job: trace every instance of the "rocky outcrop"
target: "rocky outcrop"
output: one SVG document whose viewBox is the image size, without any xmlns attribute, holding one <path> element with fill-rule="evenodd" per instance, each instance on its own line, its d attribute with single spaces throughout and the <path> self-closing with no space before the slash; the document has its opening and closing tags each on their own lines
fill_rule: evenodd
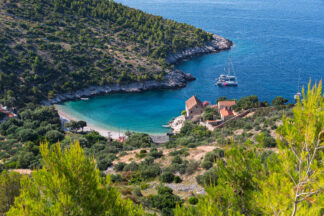
<svg viewBox="0 0 324 216">
<path fill-rule="evenodd" d="M 92 86 L 84 89 L 69 93 L 59 94 L 54 98 L 49 100 L 45 100 L 41 102 L 44 105 L 50 105 L 59 103 L 67 100 L 80 99 L 84 97 L 88 97 L 101 94 L 105 94 L 121 92 L 138 92 L 157 89 L 173 89 L 182 88 L 186 86 L 187 82 L 196 79 L 189 74 L 186 74 L 179 70 L 175 70 L 167 73 L 162 81 L 152 80 L 121 85 L 117 84 L 114 84 L 102 86 Z"/>
<path fill-rule="evenodd" d="M 166 62 L 169 64 L 175 64 L 180 62 L 183 60 L 191 58 L 195 56 L 203 55 L 204 54 L 218 52 L 224 50 L 230 49 L 233 44 L 232 41 L 231 41 L 220 36 L 213 34 L 213 39 L 205 44 L 205 46 L 201 47 L 188 48 L 184 50 L 177 53 L 171 54 L 166 57 Z"/>
</svg>

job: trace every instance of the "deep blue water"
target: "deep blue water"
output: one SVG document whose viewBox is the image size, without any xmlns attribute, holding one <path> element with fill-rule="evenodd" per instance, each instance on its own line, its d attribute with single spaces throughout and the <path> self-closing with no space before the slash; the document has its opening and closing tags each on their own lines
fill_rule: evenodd
<svg viewBox="0 0 324 216">
<path fill-rule="evenodd" d="M 188 84 L 186 88 L 178 90 L 168 90 L 129 94 L 117 94 L 95 97 L 87 101 L 74 101 L 65 103 L 63 109 L 68 112 L 92 123 L 111 129 L 129 130 L 153 133 L 162 133 L 168 131 L 161 127 L 183 110 L 185 100 L 194 94 L 203 100 L 214 102 L 220 96 L 239 99 L 244 96 L 257 95 L 260 100 L 267 100 L 271 102 L 274 97 L 279 95 L 293 101 L 293 95 L 298 91 L 298 80 L 300 75 L 300 85 L 307 85 L 309 79 L 318 80 L 324 78 L 324 0 L 318 0 L 229 0 L 225 1 L 207 0 L 116 0 L 126 5 L 181 22 L 185 22 L 210 32 L 218 34 L 232 40 L 235 45 L 230 51 L 201 56 L 185 62 L 176 67 L 195 76 L 197 80 Z M 230 54 L 240 86 L 232 88 L 220 88 L 214 85 L 215 79 L 222 71 Z"/>
</svg>

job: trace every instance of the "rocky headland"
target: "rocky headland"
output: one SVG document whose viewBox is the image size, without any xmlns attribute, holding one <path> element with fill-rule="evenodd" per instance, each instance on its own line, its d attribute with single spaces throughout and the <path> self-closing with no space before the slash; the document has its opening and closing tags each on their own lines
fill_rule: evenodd
<svg viewBox="0 0 324 216">
<path fill-rule="evenodd" d="M 50 105 L 60 103 L 64 101 L 78 99 L 85 97 L 90 97 L 95 95 L 104 94 L 123 92 L 127 93 L 161 89 L 173 89 L 182 88 L 186 86 L 187 82 L 191 81 L 196 79 L 190 74 L 185 74 L 183 71 L 177 70 L 167 72 L 162 81 L 150 80 L 146 81 L 127 84 L 114 84 L 102 86 L 91 86 L 87 88 L 73 92 L 60 94 L 56 95 L 56 97 L 52 99 L 42 101 L 41 103 L 44 105 Z M 189 48 L 177 53 L 168 55 L 166 59 L 168 64 L 175 64 L 187 59 L 191 58 L 195 56 L 226 50 L 230 49 L 233 44 L 231 41 L 217 35 L 213 35 L 213 40 L 207 43 L 202 47 Z"/>
<path fill-rule="evenodd" d="M 213 34 L 213 39 L 205 44 L 205 46 L 201 47 L 188 48 L 177 53 L 169 54 L 166 58 L 167 63 L 170 64 L 176 64 L 184 60 L 197 56 L 210 53 L 215 53 L 223 50 L 227 50 L 230 49 L 233 44 L 233 42 L 223 37 Z"/>
</svg>

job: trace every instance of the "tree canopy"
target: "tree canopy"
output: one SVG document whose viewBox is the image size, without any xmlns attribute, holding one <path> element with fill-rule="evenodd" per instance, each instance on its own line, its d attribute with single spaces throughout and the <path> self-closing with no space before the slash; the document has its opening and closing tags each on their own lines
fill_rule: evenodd
<svg viewBox="0 0 324 216">
<path fill-rule="evenodd" d="M 111 0 L 49 0 L 29 1 L 19 0 L 11 1 L 1 0 L 0 5 L 1 16 L 6 18 L 0 20 L 0 101 L 9 107 L 16 106 L 23 106 L 27 102 L 39 103 L 41 100 L 54 98 L 58 94 L 74 91 L 94 85 L 99 86 L 110 84 L 136 82 L 146 80 L 161 80 L 167 72 L 173 69 L 165 62 L 166 55 L 191 47 L 202 46 L 206 42 L 211 40 L 211 34 L 187 24 L 180 23 L 124 6 Z"/>
<path fill-rule="evenodd" d="M 86 156 L 78 143 L 71 143 L 70 148 L 62 149 L 59 143 L 52 145 L 50 148 L 46 142 L 40 146 L 42 157 L 42 169 L 33 172 L 31 177 L 25 176 L 22 178 L 20 195 L 16 199 L 14 204 L 6 215 L 93 215 L 143 215 L 144 213 L 141 208 L 134 205 L 131 201 L 121 199 L 120 195 L 114 187 L 110 184 L 109 175 L 106 179 L 101 177 L 97 168 L 95 160 Z"/>
</svg>

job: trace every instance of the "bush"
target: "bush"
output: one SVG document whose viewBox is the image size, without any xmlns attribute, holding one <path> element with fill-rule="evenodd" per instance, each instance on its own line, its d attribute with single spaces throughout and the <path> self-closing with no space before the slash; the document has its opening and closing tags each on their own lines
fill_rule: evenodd
<svg viewBox="0 0 324 216">
<path fill-rule="evenodd" d="M 50 143 L 54 143 L 59 141 L 63 139 L 64 138 L 64 134 L 56 130 L 51 130 L 45 133 L 47 134 L 45 136 Z"/>
<path fill-rule="evenodd" d="M 164 186 L 160 186 L 159 188 L 158 186 L 158 194 L 154 196 L 149 197 L 152 207 L 156 208 L 162 211 L 162 215 L 165 216 L 173 215 L 173 211 L 172 209 L 176 207 L 177 204 L 180 205 L 183 203 L 183 199 L 182 201 L 179 196 L 174 195 L 172 189 L 169 188 Z"/>
<path fill-rule="evenodd" d="M 156 159 L 157 158 L 161 158 L 163 156 L 163 152 L 162 151 L 158 151 L 157 148 L 152 148 L 151 147 L 150 152 L 148 155 Z"/>
<path fill-rule="evenodd" d="M 138 170 L 138 164 L 137 166 L 136 162 L 132 162 L 128 164 L 123 168 L 123 171 L 134 171 Z"/>
<path fill-rule="evenodd" d="M 194 197 L 190 197 L 189 199 L 189 203 L 192 205 L 196 205 L 198 202 L 198 198 Z"/>
<path fill-rule="evenodd" d="M 18 157 L 18 161 L 16 162 L 18 162 L 17 166 L 21 168 L 31 168 L 30 166 L 35 159 L 36 159 L 33 153 L 29 152 L 22 151 L 22 153 L 21 151 Z"/>
<path fill-rule="evenodd" d="M 119 172 L 123 170 L 126 165 L 126 163 L 120 162 L 114 166 L 114 170 L 117 172 Z"/>
<path fill-rule="evenodd" d="M 18 136 L 20 140 L 20 141 L 24 142 L 29 141 L 33 141 L 37 138 L 37 134 L 31 129 L 23 129 L 18 132 Z"/>
<path fill-rule="evenodd" d="M 196 176 L 196 180 L 199 185 L 203 186 L 216 185 L 217 183 L 218 175 L 217 177 L 216 171 L 212 168 L 208 170 L 202 175 L 200 175 Z"/>
<path fill-rule="evenodd" d="M 114 183 L 119 183 L 123 181 L 123 179 L 121 175 L 119 174 L 115 175 L 111 174 L 110 177 L 111 181 Z"/>
<path fill-rule="evenodd" d="M 108 167 L 112 166 L 112 162 L 111 158 L 106 157 L 100 160 L 98 160 L 98 169 L 101 170 L 107 170 Z"/>
<path fill-rule="evenodd" d="M 159 175 L 161 171 L 159 165 L 157 164 L 150 164 L 148 165 L 141 165 L 139 168 L 141 177 L 144 179 L 148 179 L 153 178 Z"/>
<path fill-rule="evenodd" d="M 161 182 L 165 183 L 169 183 L 173 182 L 174 178 L 175 178 L 174 174 L 170 172 L 166 172 L 162 174 L 160 178 Z"/>
<path fill-rule="evenodd" d="M 174 178 L 174 182 L 177 183 L 181 183 L 182 181 L 182 180 L 179 176 L 175 176 Z"/>
<path fill-rule="evenodd" d="M 174 157 L 172 161 L 172 164 L 182 164 L 183 162 L 182 158 L 178 155 Z"/>
<path fill-rule="evenodd" d="M 197 171 L 197 170 L 199 166 L 199 162 L 192 160 L 190 160 L 186 167 L 186 168 L 185 172 L 189 175 L 190 175 Z"/>
<path fill-rule="evenodd" d="M 137 187 L 136 189 L 135 187 L 134 193 L 136 196 L 141 197 L 144 195 L 141 193 L 141 189 Z"/>
<path fill-rule="evenodd" d="M 277 97 L 273 99 L 272 104 L 274 106 L 281 106 L 288 102 L 288 100 L 280 96 L 277 96 Z"/>
<path fill-rule="evenodd" d="M 134 133 L 136 134 L 132 134 L 126 141 L 125 145 L 128 146 L 135 148 L 143 148 L 152 147 L 150 146 L 154 143 L 153 142 L 151 138 L 148 134 L 140 133 Z"/>
<path fill-rule="evenodd" d="M 211 168 L 213 166 L 213 162 L 206 160 L 204 160 L 201 165 L 201 167 L 207 170 Z"/>
<path fill-rule="evenodd" d="M 264 142 L 263 140 L 264 144 L 264 147 L 269 148 L 271 148 L 276 147 L 277 143 L 276 145 L 276 141 L 272 136 L 268 135 L 269 136 L 264 136 Z"/>
</svg>

